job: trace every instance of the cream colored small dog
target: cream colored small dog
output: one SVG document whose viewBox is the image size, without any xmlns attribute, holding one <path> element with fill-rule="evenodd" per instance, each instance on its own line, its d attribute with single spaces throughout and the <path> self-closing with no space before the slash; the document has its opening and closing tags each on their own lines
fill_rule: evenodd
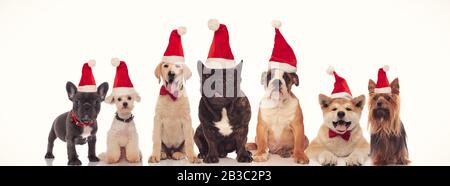
<svg viewBox="0 0 450 186">
<path fill-rule="evenodd" d="M 123 151 L 125 153 L 125 157 L 127 161 L 131 163 L 135 163 L 140 162 L 142 158 L 141 153 L 139 149 L 138 139 L 138 135 L 133 118 L 132 111 L 134 107 L 134 101 L 139 102 L 141 98 L 137 93 L 133 93 L 129 95 L 117 96 L 111 95 L 105 99 L 105 103 L 116 104 L 117 111 L 114 119 L 110 129 L 107 134 L 107 151 L 99 156 L 101 160 L 107 163 L 117 163 L 120 159 Z"/>
<path fill-rule="evenodd" d="M 190 108 L 188 99 L 184 85 L 184 81 L 190 78 L 192 74 L 189 68 L 184 64 L 178 64 L 162 62 L 155 68 L 155 76 L 159 81 L 163 80 L 163 85 L 160 90 L 160 95 L 157 101 L 156 110 L 154 119 L 153 140 L 153 151 L 148 161 L 150 163 L 158 163 L 160 160 L 169 159 L 179 160 L 187 157 L 188 161 L 192 163 L 200 163 L 194 152 L 193 132 L 190 114 Z"/>
<path fill-rule="evenodd" d="M 345 161 L 348 166 L 362 165 L 368 158 L 369 150 L 369 144 L 362 134 L 362 130 L 359 123 L 361 115 L 365 102 L 365 96 L 363 95 L 351 99 L 343 98 L 332 98 L 322 94 L 319 95 L 319 100 L 323 114 L 324 121 L 319 130 L 318 135 L 310 144 L 306 151 L 309 158 L 317 160 L 321 165 L 337 165 L 337 161 L 338 157 L 346 157 Z"/>
</svg>

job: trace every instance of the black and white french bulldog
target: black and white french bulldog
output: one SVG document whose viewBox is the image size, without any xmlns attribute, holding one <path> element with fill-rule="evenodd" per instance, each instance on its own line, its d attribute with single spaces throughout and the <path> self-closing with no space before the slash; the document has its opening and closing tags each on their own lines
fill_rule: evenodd
<svg viewBox="0 0 450 186">
<path fill-rule="evenodd" d="M 225 158 L 229 152 L 237 151 L 237 162 L 251 162 L 252 158 L 251 153 L 244 148 L 247 141 L 248 126 L 251 116 L 251 109 L 249 101 L 240 88 L 242 61 L 233 68 L 225 69 L 210 69 L 203 65 L 202 61 L 198 61 L 197 67 L 201 81 L 201 92 L 202 96 L 199 105 L 199 114 L 200 124 L 195 132 L 194 140 L 200 152 L 198 158 L 203 159 L 203 163 L 218 163 L 220 158 Z"/>
<path fill-rule="evenodd" d="M 68 165 L 80 165 L 82 164 L 78 157 L 75 147 L 75 145 L 82 145 L 88 142 L 88 158 L 90 162 L 98 162 L 99 160 L 96 155 L 95 148 L 97 127 L 97 123 L 96 119 L 100 110 L 101 104 L 104 100 L 108 90 L 108 83 L 104 82 L 97 88 L 97 92 L 81 92 L 77 91 L 77 87 L 71 82 L 67 82 L 66 87 L 69 99 L 74 103 L 71 111 L 62 114 L 55 119 L 52 125 L 48 138 L 47 152 L 45 156 L 46 160 L 55 158 L 52 152 L 55 139 L 58 138 L 67 143 Z"/>
</svg>

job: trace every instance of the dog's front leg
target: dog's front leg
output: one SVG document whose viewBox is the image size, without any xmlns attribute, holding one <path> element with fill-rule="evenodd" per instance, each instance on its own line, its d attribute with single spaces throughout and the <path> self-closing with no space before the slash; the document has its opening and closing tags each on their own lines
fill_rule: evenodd
<svg viewBox="0 0 450 186">
<path fill-rule="evenodd" d="M 321 140 L 317 138 L 315 138 L 307 148 L 306 151 L 306 153 L 310 159 L 316 159 L 321 165 L 326 166 L 332 166 L 337 165 L 337 156 L 328 150 L 327 149 L 324 145 L 319 142 Z"/>
<path fill-rule="evenodd" d="M 80 160 L 79 161 L 78 156 L 76 152 L 75 145 L 75 138 L 71 136 L 68 136 L 66 140 L 67 149 L 68 157 L 68 165 L 80 165 L 82 164 Z"/>
<path fill-rule="evenodd" d="M 306 146 L 305 145 L 306 138 L 304 134 L 304 127 L 302 111 L 301 111 L 300 107 L 297 107 L 296 113 L 297 117 L 296 118 L 291 125 L 294 133 L 294 145 L 293 154 L 295 163 L 305 164 L 309 164 L 309 160 L 304 151 L 305 151 Z"/>
<path fill-rule="evenodd" d="M 258 117 L 257 132 L 256 137 L 256 141 L 257 149 L 255 154 L 253 157 L 254 161 L 259 162 L 264 162 L 268 160 L 268 157 L 269 155 L 267 151 L 268 135 L 268 131 L 266 123 L 262 120 L 261 115 L 260 117 L 261 112 L 260 112 Z"/>
<path fill-rule="evenodd" d="M 126 154 L 126 159 L 131 163 L 136 163 L 140 162 L 141 159 L 140 154 L 138 138 L 138 134 L 137 133 L 133 133 L 135 134 L 130 135 L 128 144 L 127 144 L 125 148 Z"/>
<path fill-rule="evenodd" d="M 108 132 L 107 139 L 107 149 L 105 154 L 104 161 L 109 164 L 116 163 L 120 160 L 121 154 L 121 148 L 117 139 L 117 135 L 113 132 L 111 130 Z M 101 155 L 100 157 L 102 157 Z"/>
<path fill-rule="evenodd" d="M 203 133 L 205 137 L 206 141 L 208 145 L 208 152 L 203 160 L 204 163 L 218 163 L 219 161 L 218 151 L 216 141 L 217 143 L 217 137 L 218 136 L 214 135 L 216 131 L 213 130 L 209 127 L 204 126 L 203 129 Z"/>
<path fill-rule="evenodd" d="M 162 141 L 161 137 L 162 129 L 162 118 L 158 115 L 160 114 L 156 113 L 154 119 L 153 138 L 153 151 L 148 161 L 150 163 L 158 163 L 161 159 L 161 151 Z"/>
<path fill-rule="evenodd" d="M 362 137 L 361 137 L 360 141 L 357 143 L 354 150 L 345 160 L 347 166 L 358 166 L 363 165 L 368 158 L 368 156 L 370 149 L 368 142 Z"/>
<path fill-rule="evenodd" d="M 250 152 L 245 149 L 245 145 L 247 142 L 248 127 L 242 127 L 234 131 L 235 133 L 235 141 L 236 145 L 237 161 L 240 162 L 248 162 L 248 163 L 253 161 L 253 159 Z"/>
<path fill-rule="evenodd" d="M 190 163 L 200 163 L 200 161 L 195 154 L 194 149 L 193 130 L 191 121 L 191 117 L 189 115 L 184 118 L 185 123 L 183 123 L 183 131 L 185 138 L 185 142 L 184 146 L 185 152 Z"/>
<path fill-rule="evenodd" d="M 99 160 L 99 159 L 96 155 L 96 136 L 94 135 L 88 137 L 88 158 L 90 162 L 98 162 Z"/>
</svg>

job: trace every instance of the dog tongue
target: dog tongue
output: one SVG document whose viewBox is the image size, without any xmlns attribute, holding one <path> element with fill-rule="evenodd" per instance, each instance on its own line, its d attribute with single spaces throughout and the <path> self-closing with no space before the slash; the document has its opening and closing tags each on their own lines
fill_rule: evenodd
<svg viewBox="0 0 450 186">
<path fill-rule="evenodd" d="M 347 130 L 347 127 L 344 125 L 338 125 L 334 128 L 336 128 L 336 130 L 340 131 L 338 132 L 343 132 Z"/>
</svg>

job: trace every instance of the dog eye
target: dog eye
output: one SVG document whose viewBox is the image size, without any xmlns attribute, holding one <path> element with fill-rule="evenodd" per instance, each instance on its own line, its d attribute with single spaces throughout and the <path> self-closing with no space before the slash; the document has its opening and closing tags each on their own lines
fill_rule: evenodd
<svg viewBox="0 0 450 186">
<path fill-rule="evenodd" d="M 176 68 L 180 68 L 182 66 L 180 65 L 175 65 Z"/>
<path fill-rule="evenodd" d="M 119 103 L 121 101 L 123 100 L 120 98 L 118 98 Z"/>
<path fill-rule="evenodd" d="M 387 96 L 383 97 L 388 101 L 392 100 L 391 99 L 391 97 Z"/>
<path fill-rule="evenodd" d="M 162 66 L 165 68 L 168 68 L 168 65 L 166 64 Z"/>
<path fill-rule="evenodd" d="M 332 111 L 336 111 L 337 109 L 338 108 L 333 108 Z"/>
<path fill-rule="evenodd" d="M 131 100 L 131 97 L 129 95 L 127 99 L 130 100 Z"/>
<path fill-rule="evenodd" d="M 352 111 L 352 109 L 350 108 L 346 108 L 347 111 Z"/>
</svg>

